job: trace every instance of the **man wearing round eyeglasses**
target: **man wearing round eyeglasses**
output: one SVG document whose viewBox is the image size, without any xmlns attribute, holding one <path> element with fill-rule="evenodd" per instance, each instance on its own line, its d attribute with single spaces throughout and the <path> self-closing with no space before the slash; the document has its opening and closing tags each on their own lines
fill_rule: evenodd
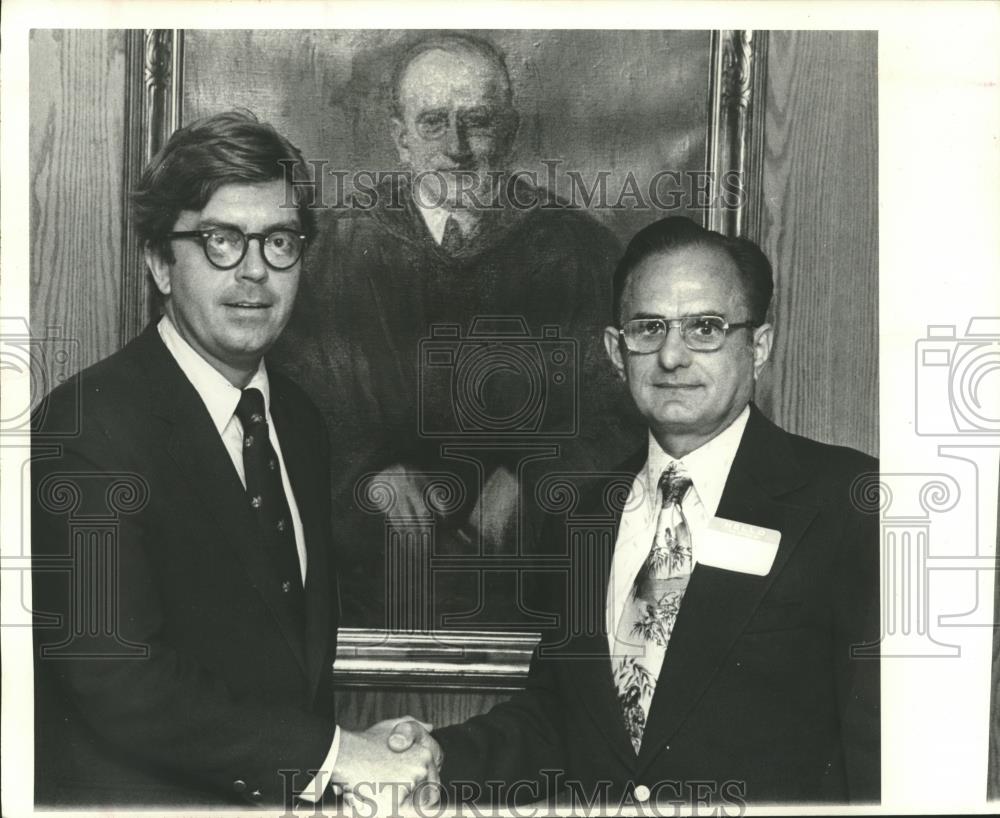
<svg viewBox="0 0 1000 818">
<path fill-rule="evenodd" d="M 160 248 L 146 247 L 146 261 L 159 292 L 164 296 L 164 311 L 173 329 L 197 352 L 236 385 L 245 386 L 259 366 L 263 354 L 274 344 L 288 320 L 298 287 L 301 253 L 306 241 L 296 210 L 285 207 L 286 184 L 281 178 L 269 181 L 226 185 L 218 189 L 201 210 L 182 210 L 172 231 L 164 234 Z"/>
<path fill-rule="evenodd" d="M 672 805 L 714 803 L 739 809 L 748 802 L 874 802 L 880 797 L 878 516 L 864 497 L 877 478 L 878 461 L 856 451 L 794 436 L 775 426 L 752 404 L 755 382 L 771 351 L 772 329 L 765 321 L 773 287 L 771 264 L 754 243 L 706 230 L 687 219 L 673 217 L 652 224 L 633 237 L 614 275 L 614 322 L 603 334 L 608 355 L 649 428 L 648 442 L 609 479 L 599 475 L 563 519 L 556 515 L 546 537 L 550 547 L 571 555 L 582 588 L 550 591 L 559 625 L 534 654 L 526 690 L 482 716 L 435 732 L 445 755 L 440 777 L 453 798 L 513 802 L 551 797 L 606 810 L 648 802 Z M 421 725 L 406 722 L 392 733 L 397 747 L 424 736 Z"/>
<path fill-rule="evenodd" d="M 248 112 L 231 112 L 203 118 L 177 131 L 144 171 L 133 198 L 133 217 L 164 313 L 126 347 L 53 391 L 32 430 L 39 457 L 33 476 L 32 550 L 40 569 L 32 576 L 36 610 L 36 804 L 52 807 L 284 805 L 321 799 L 329 783 L 379 802 L 436 777 L 435 748 L 421 747 L 403 756 L 392 754 L 385 743 L 391 720 L 361 732 L 338 728 L 331 670 L 337 649 L 339 567 L 331 527 L 329 454 L 324 420 L 304 392 L 263 361 L 288 320 L 299 284 L 301 254 L 314 229 L 311 211 L 297 200 L 284 171 L 304 161 L 292 143 Z M 65 497 L 73 497 L 81 514 L 114 522 L 98 541 L 77 536 L 80 521 L 67 512 Z M 79 433 L 67 439 L 51 432 L 79 423 Z"/>
</svg>

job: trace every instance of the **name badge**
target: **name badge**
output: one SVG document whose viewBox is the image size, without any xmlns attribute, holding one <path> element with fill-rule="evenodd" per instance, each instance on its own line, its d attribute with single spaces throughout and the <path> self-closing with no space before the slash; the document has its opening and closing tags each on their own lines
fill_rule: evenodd
<svg viewBox="0 0 1000 818">
<path fill-rule="evenodd" d="M 717 568 L 760 576 L 768 574 L 774 562 L 781 536 L 779 531 L 721 518 L 715 516 L 709 523 L 706 534 L 696 545 L 697 562 Z"/>
</svg>

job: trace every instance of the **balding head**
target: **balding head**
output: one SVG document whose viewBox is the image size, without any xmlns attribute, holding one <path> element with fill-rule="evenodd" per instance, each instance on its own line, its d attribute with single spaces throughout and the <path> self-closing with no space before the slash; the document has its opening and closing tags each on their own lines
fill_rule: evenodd
<svg viewBox="0 0 1000 818">
<path fill-rule="evenodd" d="M 477 72 L 496 89 L 496 97 L 507 107 L 513 107 L 513 100 L 509 73 L 502 53 L 489 41 L 468 34 L 452 33 L 422 38 L 404 51 L 396 63 L 392 83 L 392 102 L 393 114 L 398 118 L 405 116 L 402 101 L 403 88 L 412 67 L 426 55 L 434 52 L 463 58 L 464 63 L 475 66 Z"/>
<path fill-rule="evenodd" d="M 509 152 L 519 120 L 513 107 L 510 80 L 503 59 L 493 46 L 485 41 L 465 35 L 446 35 L 423 40 L 411 47 L 400 61 L 394 78 L 392 132 L 402 163 L 419 176 L 419 192 L 424 204 L 455 209 L 472 207 L 471 201 L 489 198 L 489 174 L 500 169 Z"/>
</svg>

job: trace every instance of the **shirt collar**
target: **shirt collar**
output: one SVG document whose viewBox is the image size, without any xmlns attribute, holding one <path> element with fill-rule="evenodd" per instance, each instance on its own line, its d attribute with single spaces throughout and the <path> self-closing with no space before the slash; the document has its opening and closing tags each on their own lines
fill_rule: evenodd
<svg viewBox="0 0 1000 818">
<path fill-rule="evenodd" d="M 418 197 L 414 196 L 414 200 L 417 208 L 434 240 L 436 244 L 441 244 L 447 220 L 450 214 L 445 208 L 427 207 L 421 204 Z"/>
<path fill-rule="evenodd" d="M 168 316 L 164 315 L 157 325 L 158 332 L 165 345 L 185 375 L 195 388 L 205 405 L 220 436 L 232 418 L 242 393 L 240 389 L 234 386 L 193 348 L 182 337 Z M 266 412 L 269 417 L 269 382 L 263 358 L 246 388 L 258 388 L 263 394 Z"/>
<path fill-rule="evenodd" d="M 715 515 L 733 462 L 749 418 L 749 404 L 728 427 L 701 446 L 680 459 L 692 481 L 695 490 L 708 516 Z M 657 486 L 660 476 L 669 465 L 677 460 L 664 451 L 650 431 L 649 436 L 647 463 L 645 474 L 645 488 L 651 503 L 658 507 Z"/>
<path fill-rule="evenodd" d="M 473 231 L 478 220 L 477 214 L 460 210 L 452 211 L 442 207 L 433 207 L 422 204 L 419 196 L 414 196 L 413 200 L 433 239 L 439 246 L 442 242 L 448 219 L 453 216 L 461 229 L 463 234 L 467 236 Z"/>
</svg>

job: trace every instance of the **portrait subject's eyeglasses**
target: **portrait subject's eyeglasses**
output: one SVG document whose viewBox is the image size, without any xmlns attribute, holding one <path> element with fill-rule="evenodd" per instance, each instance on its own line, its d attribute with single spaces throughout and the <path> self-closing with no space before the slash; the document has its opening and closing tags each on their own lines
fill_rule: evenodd
<svg viewBox="0 0 1000 818">
<path fill-rule="evenodd" d="M 505 115 L 504 111 L 487 107 L 479 107 L 451 113 L 446 109 L 437 109 L 421 112 L 416 118 L 416 128 L 422 139 L 433 140 L 442 138 L 448 130 L 451 117 L 454 117 L 456 128 L 471 136 L 489 134 L 496 130 Z"/>
<path fill-rule="evenodd" d="M 216 269 L 225 270 L 234 268 L 242 262 L 247 252 L 250 240 L 255 238 L 259 241 L 262 258 L 269 267 L 278 271 L 286 270 L 294 266 L 300 258 L 307 240 L 306 235 L 287 229 L 273 230 L 266 234 L 258 233 L 245 234 L 237 228 L 219 227 L 201 230 L 171 232 L 165 235 L 166 239 L 194 239 L 200 243 L 207 259 Z"/>
<path fill-rule="evenodd" d="M 758 322 L 751 321 L 732 323 L 719 316 L 704 315 L 670 319 L 659 317 L 639 318 L 626 321 L 619 330 L 620 336 L 629 352 L 637 354 L 646 354 L 658 352 L 664 345 L 670 328 L 675 327 L 679 329 L 681 337 L 687 348 L 693 351 L 706 352 L 718 350 L 723 344 L 730 330 L 759 326 Z"/>
</svg>

